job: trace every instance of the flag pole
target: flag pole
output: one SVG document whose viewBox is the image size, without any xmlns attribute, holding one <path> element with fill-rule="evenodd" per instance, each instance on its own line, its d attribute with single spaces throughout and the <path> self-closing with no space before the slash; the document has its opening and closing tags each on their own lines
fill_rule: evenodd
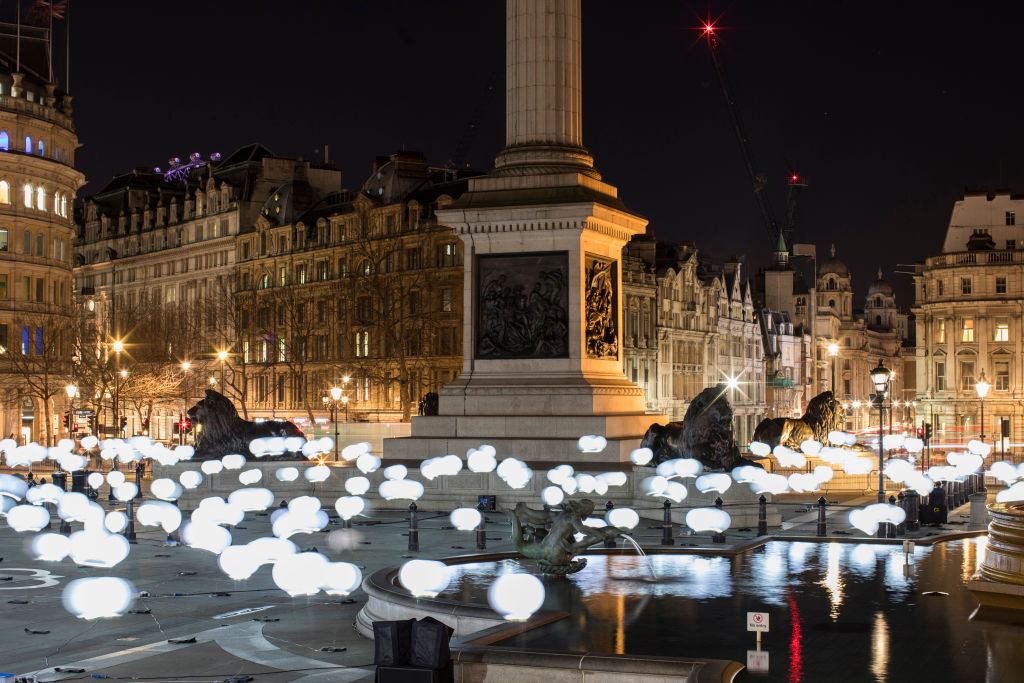
<svg viewBox="0 0 1024 683">
<path fill-rule="evenodd" d="M 20 14 L 21 14 L 20 10 L 21 4 L 20 0 L 17 3 L 17 19 L 16 62 L 16 72 L 20 72 Z"/>
</svg>

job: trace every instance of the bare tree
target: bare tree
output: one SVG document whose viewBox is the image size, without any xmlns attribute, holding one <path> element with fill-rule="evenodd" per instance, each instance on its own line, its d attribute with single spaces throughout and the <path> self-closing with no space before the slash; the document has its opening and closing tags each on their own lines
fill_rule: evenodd
<svg viewBox="0 0 1024 683">
<path fill-rule="evenodd" d="M 70 381 L 72 372 L 71 353 L 74 325 L 69 314 L 57 315 L 31 314 L 21 318 L 21 338 L 3 356 L 10 370 L 17 378 L 20 389 L 17 393 L 23 398 L 27 396 L 37 400 L 43 410 L 45 429 L 41 430 L 48 446 L 55 442 L 52 430 L 52 399 L 63 393 Z"/>
</svg>

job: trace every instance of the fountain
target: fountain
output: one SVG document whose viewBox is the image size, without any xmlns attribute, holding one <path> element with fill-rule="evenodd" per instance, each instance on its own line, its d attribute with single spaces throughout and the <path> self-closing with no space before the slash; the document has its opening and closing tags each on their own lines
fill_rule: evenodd
<svg viewBox="0 0 1024 683">
<path fill-rule="evenodd" d="M 1005 621 L 1024 624 L 1024 502 L 998 502 L 987 506 L 991 520 L 989 525 L 987 550 L 985 558 L 977 573 L 967 582 L 967 587 L 981 603 L 971 618 L 995 621 Z"/>
</svg>

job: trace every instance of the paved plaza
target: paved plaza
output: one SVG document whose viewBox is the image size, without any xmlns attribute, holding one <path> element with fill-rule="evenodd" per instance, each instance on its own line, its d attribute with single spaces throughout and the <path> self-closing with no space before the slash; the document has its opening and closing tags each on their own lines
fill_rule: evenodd
<svg viewBox="0 0 1024 683">
<path fill-rule="evenodd" d="M 366 597 L 358 590 L 346 599 L 324 595 L 292 598 L 274 585 L 267 565 L 245 581 L 232 581 L 218 567 L 216 555 L 181 545 L 166 545 L 164 533 L 141 526 L 129 557 L 112 569 L 80 568 L 69 560 L 56 563 L 37 562 L 25 547 L 32 534 L 17 534 L 5 526 L 0 532 L 0 598 L 0 625 L 7 636 L 0 645 L 0 671 L 50 681 L 103 677 L 142 680 L 222 681 L 252 675 L 262 682 L 371 680 L 373 673 L 373 643 L 357 634 L 352 625 Z M 357 522 L 346 549 L 331 549 L 327 535 L 341 528 L 335 519 L 323 532 L 292 537 L 301 550 L 315 547 L 331 559 L 357 563 L 365 576 L 381 568 L 398 565 L 410 556 L 432 559 L 475 553 L 475 533 L 453 530 L 445 513 L 420 513 L 420 553 L 408 552 L 405 510 L 376 510 Z M 128 579 L 140 594 L 131 611 L 120 618 L 85 621 L 68 614 L 61 602 L 62 587 L 75 578 L 110 575 Z M 783 504 L 783 530 L 770 530 L 788 536 L 813 536 L 817 511 L 808 511 L 804 501 L 791 499 Z M 708 535 L 690 536 L 676 528 L 676 547 L 726 549 L 750 542 L 756 530 L 730 530 L 726 546 L 712 544 Z M 502 512 L 487 514 L 487 552 L 511 552 L 510 526 Z M 235 545 L 271 534 L 268 515 L 249 513 L 241 524 L 231 529 Z M 966 530 L 967 505 L 951 512 L 949 526 L 924 528 L 913 536 L 928 537 Z M 848 508 L 839 506 L 829 511 L 830 536 L 860 536 L 844 519 Z M 634 535 L 643 546 L 659 547 L 661 526 L 644 519 Z M 844 499 L 843 504 L 862 505 L 871 502 L 869 497 Z"/>
</svg>

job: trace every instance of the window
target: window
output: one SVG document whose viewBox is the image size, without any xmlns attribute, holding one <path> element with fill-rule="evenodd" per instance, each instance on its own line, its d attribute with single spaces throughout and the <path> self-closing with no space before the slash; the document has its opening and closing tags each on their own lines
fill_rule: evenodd
<svg viewBox="0 0 1024 683">
<path fill-rule="evenodd" d="M 961 293 L 964 295 L 968 295 L 972 294 L 972 282 L 971 278 L 961 278 Z"/>
<path fill-rule="evenodd" d="M 45 282 L 43 278 L 36 278 L 35 285 L 35 301 L 42 303 L 44 300 L 44 288 Z"/>
<path fill-rule="evenodd" d="M 1007 290 L 1005 277 L 996 277 L 995 289 L 997 294 L 1005 294 Z"/>
<path fill-rule="evenodd" d="M 371 304 L 370 297 L 364 296 L 357 299 L 357 317 L 360 322 L 369 322 L 371 315 Z"/>
<path fill-rule="evenodd" d="M 338 277 L 347 277 L 348 274 L 347 269 L 347 259 L 343 257 L 338 259 Z"/>
<path fill-rule="evenodd" d="M 40 325 L 35 328 L 35 351 L 36 355 L 42 355 L 43 351 L 43 329 Z"/>
<path fill-rule="evenodd" d="M 946 343 L 945 335 L 946 329 L 946 320 L 938 320 L 936 323 L 936 329 L 935 333 L 936 339 L 936 343 L 941 344 Z"/>
<path fill-rule="evenodd" d="M 441 310 L 444 312 L 451 312 L 452 308 L 452 293 L 450 288 L 442 288 L 441 293 Z"/>
<path fill-rule="evenodd" d="M 455 243 L 447 243 L 440 246 L 440 257 L 439 261 L 441 266 L 451 266 L 455 265 L 456 247 Z"/>
<path fill-rule="evenodd" d="M 945 391 L 945 361 L 935 361 L 935 387 L 936 391 Z"/>
<path fill-rule="evenodd" d="M 360 272 L 364 275 L 370 275 L 372 269 L 370 261 L 368 259 L 364 259 L 360 266 Z"/>
<path fill-rule="evenodd" d="M 1007 211 L 1005 214 L 1005 225 L 1010 226 L 1015 225 L 1015 211 Z"/>
<path fill-rule="evenodd" d="M 11 204 L 10 186 L 7 181 L 0 181 L 0 203 L 7 204 Z"/>
<path fill-rule="evenodd" d="M 317 320 L 320 324 L 326 322 L 327 316 L 327 302 L 322 300 L 317 302 L 316 306 L 317 308 Z"/>
<path fill-rule="evenodd" d="M 1006 242 L 1006 249 L 1008 250 L 1012 250 L 1016 249 L 1016 240 L 1012 239 L 1008 239 Z"/>
<path fill-rule="evenodd" d="M 282 374 L 277 377 L 277 400 L 279 403 L 283 403 L 285 399 L 285 378 Z"/>
<path fill-rule="evenodd" d="M 300 284 L 306 284 L 306 268 L 305 264 L 302 264 L 297 267 L 297 282 Z"/>
<path fill-rule="evenodd" d="M 287 268 L 283 266 L 279 268 L 279 284 L 284 287 L 287 283 Z"/>
<path fill-rule="evenodd" d="M 328 270 L 328 265 L 327 261 L 321 261 L 317 263 L 318 271 L 318 279 L 322 281 L 327 280 L 329 275 Z"/>
<path fill-rule="evenodd" d="M 32 154 L 33 146 L 33 142 L 31 136 L 26 136 L 25 141 L 25 152 L 28 154 Z"/>
<path fill-rule="evenodd" d="M 45 256 L 44 249 L 44 237 L 42 233 L 37 233 L 36 238 L 36 256 L 42 257 Z"/>
<path fill-rule="evenodd" d="M 405 250 L 406 269 L 418 269 L 420 266 L 420 254 L 419 249 L 413 248 Z"/>
<path fill-rule="evenodd" d="M 962 329 L 961 342 L 974 342 L 974 320 L 971 318 L 965 318 L 962 322 Z"/>
<path fill-rule="evenodd" d="M 5 151 L 9 151 L 9 134 L 5 131 L 0 131 L 0 150 Z"/>
<path fill-rule="evenodd" d="M 32 208 L 33 196 L 33 190 L 31 184 L 26 184 L 23 189 L 24 193 L 24 204 L 26 208 Z"/>
<path fill-rule="evenodd" d="M 995 389 L 998 391 L 1008 391 L 1010 387 L 1009 384 L 1010 376 L 1009 365 L 1010 367 L 1009 361 L 997 361 L 994 362 L 995 382 Z"/>
<path fill-rule="evenodd" d="M 0 274 L 0 299 L 4 299 L 8 298 L 8 274 Z"/>
<path fill-rule="evenodd" d="M 43 156 L 45 156 L 45 148 L 44 141 L 39 139 L 37 145 L 38 155 Z"/>
<path fill-rule="evenodd" d="M 944 294 L 944 281 L 942 280 L 938 280 L 937 283 L 937 295 L 939 296 L 943 296 Z"/>
<path fill-rule="evenodd" d="M 22 355 L 28 355 L 30 347 L 30 327 L 26 325 L 22 325 L 22 338 L 21 351 Z"/>
<path fill-rule="evenodd" d="M 282 339 L 278 341 L 278 362 L 286 362 L 287 358 L 286 347 L 286 341 Z"/>
<path fill-rule="evenodd" d="M 0 251 L 5 252 L 9 250 L 9 233 L 7 228 L 0 228 Z"/>
<path fill-rule="evenodd" d="M 1004 342 L 1009 340 L 1009 329 L 1008 318 L 1005 317 L 995 318 L 994 337 L 994 341 L 1002 341 Z"/>
<path fill-rule="evenodd" d="M 851 391 L 851 380 L 847 379 L 843 379 L 843 391 L 844 395 L 850 395 Z"/>
<path fill-rule="evenodd" d="M 356 333 L 355 354 L 358 357 L 368 357 L 369 341 L 369 331 L 361 331 Z"/>
<path fill-rule="evenodd" d="M 247 365 L 250 361 L 250 343 L 247 339 L 242 342 L 242 362 Z"/>
<path fill-rule="evenodd" d="M 265 289 L 269 287 L 269 275 L 265 273 L 260 277 L 257 287 L 259 289 Z"/>
</svg>

